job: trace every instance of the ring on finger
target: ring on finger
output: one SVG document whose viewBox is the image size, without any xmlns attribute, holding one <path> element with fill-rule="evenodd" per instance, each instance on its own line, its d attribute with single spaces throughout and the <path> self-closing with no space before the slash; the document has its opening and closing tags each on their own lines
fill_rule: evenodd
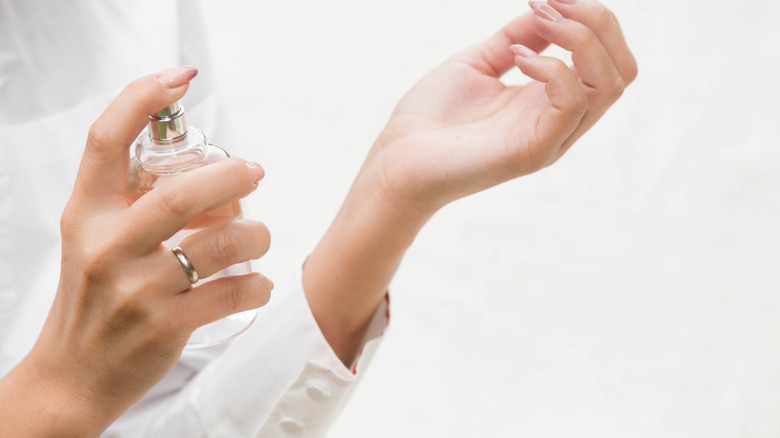
<svg viewBox="0 0 780 438">
<path fill-rule="evenodd" d="M 191 284 L 195 284 L 199 279 L 198 274 L 193 265 L 189 259 L 184 253 L 181 248 L 177 246 L 171 249 L 172 252 L 180 263 L 189 280 Z"/>
</svg>

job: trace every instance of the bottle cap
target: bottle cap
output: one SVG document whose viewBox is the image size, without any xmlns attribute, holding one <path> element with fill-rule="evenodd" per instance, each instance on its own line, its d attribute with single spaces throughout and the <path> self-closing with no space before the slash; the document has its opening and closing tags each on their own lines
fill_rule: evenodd
<svg viewBox="0 0 780 438">
<path fill-rule="evenodd" d="M 187 134 L 187 127 L 184 115 L 184 107 L 177 102 L 162 109 L 153 115 L 149 115 L 149 129 L 150 135 L 153 140 L 164 141 L 173 140 Z"/>
</svg>

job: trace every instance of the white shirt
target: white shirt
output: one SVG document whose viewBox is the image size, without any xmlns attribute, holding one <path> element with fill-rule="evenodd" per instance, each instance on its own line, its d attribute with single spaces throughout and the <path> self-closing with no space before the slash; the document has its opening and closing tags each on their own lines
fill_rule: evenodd
<svg viewBox="0 0 780 438">
<path fill-rule="evenodd" d="M 0 213 L 0 376 L 4 375 L 26 355 L 38 336 L 56 291 L 59 274 L 59 217 L 70 195 L 89 126 L 126 84 L 139 76 L 186 63 L 198 66 L 201 71 L 184 100 L 189 122 L 203 129 L 216 144 L 230 144 L 226 134 L 217 128 L 226 126 L 217 96 L 213 92 L 202 30 L 203 26 L 197 4 L 183 1 L 50 1 L 32 2 L 0 0 Z M 241 437 L 322 436 L 348 396 L 375 349 L 387 322 L 387 302 L 380 306 L 368 332 L 361 357 L 351 370 L 342 364 L 323 337 L 309 309 L 301 283 L 300 268 L 287 281 L 278 282 L 269 304 L 261 309 L 253 326 L 231 343 L 209 349 L 186 350 L 173 371 L 104 433 L 105 437 Z"/>
</svg>

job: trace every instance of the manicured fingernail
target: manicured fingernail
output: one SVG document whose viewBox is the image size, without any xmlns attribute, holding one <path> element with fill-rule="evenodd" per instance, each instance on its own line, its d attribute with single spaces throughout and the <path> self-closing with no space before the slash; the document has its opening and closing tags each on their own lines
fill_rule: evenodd
<svg viewBox="0 0 780 438">
<path fill-rule="evenodd" d="M 537 56 L 537 53 L 530 49 L 522 45 L 518 44 L 513 44 L 508 49 L 518 56 L 526 58 L 531 58 Z"/>
<path fill-rule="evenodd" d="M 260 181 L 264 177 L 265 173 L 263 168 L 257 163 L 253 162 L 248 162 L 247 165 L 251 173 L 254 182 L 256 183 Z"/>
<path fill-rule="evenodd" d="M 165 87 L 170 89 L 177 88 L 184 85 L 193 79 L 198 73 L 197 67 L 189 66 L 181 66 L 176 68 L 164 71 L 157 76 L 158 81 Z"/>
<path fill-rule="evenodd" d="M 556 2 L 564 4 L 573 4 L 578 0 L 555 0 Z"/>
<path fill-rule="evenodd" d="M 534 10 L 536 14 L 542 18 L 556 23 L 564 21 L 565 19 L 560 13 L 546 3 L 539 1 L 533 0 L 529 2 L 530 7 Z"/>
</svg>

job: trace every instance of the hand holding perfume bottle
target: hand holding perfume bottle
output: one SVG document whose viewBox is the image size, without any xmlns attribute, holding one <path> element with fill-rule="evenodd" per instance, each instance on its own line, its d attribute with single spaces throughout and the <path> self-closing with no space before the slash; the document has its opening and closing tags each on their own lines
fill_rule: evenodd
<svg viewBox="0 0 780 438">
<path fill-rule="evenodd" d="M 148 192 L 180 174 L 211 164 L 223 161 L 230 157 L 226 151 L 208 143 L 204 134 L 196 127 L 187 125 L 184 108 L 176 102 L 149 116 L 148 130 L 140 134 L 132 149 L 125 191 L 130 205 Z M 204 239 L 203 235 L 225 235 L 231 227 L 235 228 L 234 220 L 241 218 L 241 208 L 238 198 L 227 203 L 193 217 L 182 229 L 163 243 L 165 247 L 173 249 L 190 281 L 193 285 L 228 277 L 251 274 L 251 266 L 249 261 L 234 264 L 214 273 L 204 270 L 202 264 L 194 265 L 187 255 L 191 246 L 198 248 L 196 242 Z M 206 347 L 226 341 L 246 330 L 254 320 L 258 310 L 252 309 L 230 315 L 199 328 L 192 333 L 187 344 L 188 348 Z M 252 172 L 262 172 L 261 168 L 251 163 Z"/>
<path fill-rule="evenodd" d="M 201 133 L 191 129 L 170 140 L 166 147 L 198 151 L 172 161 L 149 159 L 145 153 L 156 154 L 156 150 L 140 151 L 140 163 L 156 171 L 154 165 L 169 166 L 161 173 L 140 172 L 136 161 L 130 167 L 128 149 L 148 121 L 148 113 L 175 119 L 175 114 L 161 115 L 159 110 L 174 107 L 198 71 L 192 67 L 181 67 L 139 79 L 126 88 L 92 126 L 72 195 L 62 217 L 62 263 L 59 287 L 43 330 L 31 352 L 0 381 L 0 395 L 13 394 L 17 424 L 25 424 L 23 436 L 60 436 L 63 430 L 74 436 L 96 436 L 166 374 L 174 366 L 192 333 L 202 326 L 240 312 L 251 311 L 268 302 L 273 284 L 264 276 L 244 270 L 246 261 L 264 255 L 271 241 L 263 223 L 240 220 L 237 200 L 255 191 L 264 169 L 207 147 Z M 195 273 L 204 278 L 238 264 L 241 269 L 204 284 L 191 285 Z M 155 187 L 129 204 L 126 196 L 128 168 L 133 169 L 131 185 L 142 190 Z M 178 255 L 162 243 L 171 240 L 182 248 L 193 272 L 187 272 Z M 173 168 L 186 163 L 191 170 L 174 175 Z M 252 313 L 238 324 L 242 328 L 254 317 Z M 214 338 L 202 337 L 201 342 L 212 342 Z M 179 242 L 183 228 L 188 236 Z M 0 399 L 4 407 L 10 400 Z M 33 417 L 46 419 L 36 423 Z"/>
</svg>

